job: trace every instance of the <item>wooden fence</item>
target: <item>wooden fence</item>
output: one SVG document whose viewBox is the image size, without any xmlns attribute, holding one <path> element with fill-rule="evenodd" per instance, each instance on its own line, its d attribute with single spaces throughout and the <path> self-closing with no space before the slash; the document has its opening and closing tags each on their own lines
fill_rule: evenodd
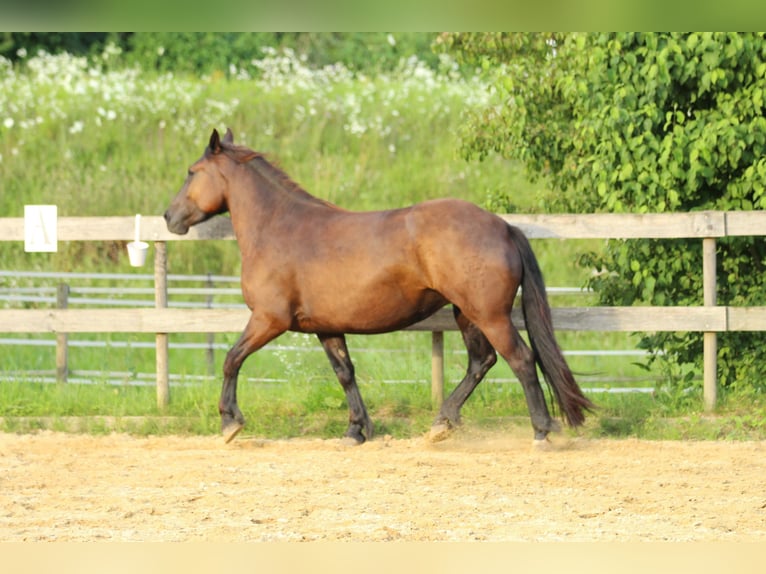
<svg viewBox="0 0 766 574">
<path fill-rule="evenodd" d="M 553 307 L 553 319 L 556 330 L 649 332 L 666 331 L 692 331 L 704 333 L 704 401 L 706 410 L 712 410 L 716 402 L 716 369 L 717 333 L 727 331 L 766 331 L 766 307 L 740 307 L 718 306 L 716 302 L 716 240 L 720 237 L 766 235 L 766 212 L 704 212 L 675 214 L 503 215 L 505 220 L 521 228 L 529 238 L 587 239 L 672 238 L 700 238 L 703 257 L 703 307 Z M 169 233 L 162 217 L 144 217 L 141 226 L 141 240 L 154 242 L 155 308 L 115 309 L 64 309 L 0 310 L 0 333 L 70 333 L 123 332 L 156 334 L 157 402 L 162 408 L 169 400 L 168 333 L 213 333 L 238 332 L 244 329 L 249 313 L 245 310 L 199 309 L 167 309 L 167 241 L 234 240 L 231 224 L 227 217 L 216 217 L 191 229 L 187 235 L 180 236 Z M 134 216 L 126 217 L 60 217 L 57 230 L 59 241 L 131 241 L 134 237 Z M 443 398 L 444 331 L 457 329 L 449 309 L 445 309 L 408 329 L 432 332 L 432 394 L 437 405 Z M 24 218 L 1 218 L 0 223 L 0 241 L 24 241 Z M 523 328 L 523 318 L 514 311 L 514 323 Z"/>
</svg>

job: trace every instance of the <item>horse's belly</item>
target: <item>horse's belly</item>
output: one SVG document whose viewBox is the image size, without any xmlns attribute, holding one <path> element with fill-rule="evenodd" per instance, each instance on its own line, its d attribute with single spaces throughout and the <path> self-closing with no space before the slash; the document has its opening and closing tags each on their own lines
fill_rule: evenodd
<svg viewBox="0 0 766 574">
<path fill-rule="evenodd" d="M 302 306 L 297 309 L 291 329 L 296 331 L 362 334 L 384 333 L 398 330 L 427 318 L 448 302 L 438 293 L 431 291 L 424 291 L 414 298 L 409 298 L 400 293 L 380 293 L 371 297 L 360 297 L 356 294 L 348 294 L 340 297 L 332 304 L 318 304 Z"/>
</svg>

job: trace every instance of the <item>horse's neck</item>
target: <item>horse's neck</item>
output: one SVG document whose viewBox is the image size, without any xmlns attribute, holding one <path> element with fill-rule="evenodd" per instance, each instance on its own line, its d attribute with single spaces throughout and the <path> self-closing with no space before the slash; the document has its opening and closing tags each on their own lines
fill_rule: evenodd
<svg viewBox="0 0 766 574">
<path fill-rule="evenodd" d="M 235 234 L 242 250 L 248 249 L 258 242 L 262 233 L 267 233 L 273 222 L 287 223 L 289 219 L 304 219 L 309 213 L 320 217 L 323 212 L 335 209 L 332 205 L 309 194 L 287 179 L 283 180 L 274 174 L 263 173 L 263 170 L 248 170 L 248 178 L 237 178 L 238 183 L 234 188 L 229 190 L 228 205 Z"/>
</svg>

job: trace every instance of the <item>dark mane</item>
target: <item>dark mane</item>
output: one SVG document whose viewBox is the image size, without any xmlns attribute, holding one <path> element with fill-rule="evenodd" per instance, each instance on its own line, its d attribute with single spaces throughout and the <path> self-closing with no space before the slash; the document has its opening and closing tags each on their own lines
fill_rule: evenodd
<svg viewBox="0 0 766 574">
<path fill-rule="evenodd" d="M 244 146 L 240 146 L 232 144 L 223 144 L 222 147 L 229 157 L 240 163 L 244 163 L 248 164 L 262 176 L 277 187 L 294 195 L 304 199 L 334 207 L 337 207 L 329 202 L 316 197 L 309 193 L 293 180 L 281 169 L 269 161 L 264 154 L 254 151 Z"/>
</svg>

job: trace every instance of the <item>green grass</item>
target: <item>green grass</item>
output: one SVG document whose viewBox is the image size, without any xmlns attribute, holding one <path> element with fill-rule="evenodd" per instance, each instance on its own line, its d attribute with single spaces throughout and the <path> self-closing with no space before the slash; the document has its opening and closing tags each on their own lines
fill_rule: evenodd
<svg viewBox="0 0 766 574">
<path fill-rule="evenodd" d="M 153 387 L 53 384 L 29 382 L 0 384 L 0 430 L 4 432 L 30 432 L 40 429 L 99 434 L 123 431 L 137 435 L 168 434 L 217 435 L 220 423 L 216 408 L 220 385 L 212 380 L 196 386 L 172 386 L 171 405 L 166 411 L 157 411 Z M 656 440 L 766 440 L 766 406 L 763 401 L 736 395 L 724 397 L 716 414 L 665 412 L 664 397 L 644 394 L 626 395 L 598 394 L 596 398 L 599 408 L 582 429 L 564 433 L 589 438 L 622 438 L 633 437 Z M 289 384 L 240 382 L 239 403 L 247 420 L 246 435 L 262 438 L 318 437 L 337 438 L 345 431 L 348 415 L 342 391 L 334 380 L 294 381 Z M 435 415 L 427 384 L 409 384 L 361 383 L 361 389 L 379 436 L 388 434 L 396 438 L 410 438 L 425 435 Z M 466 428 L 500 431 L 529 427 L 525 401 L 517 385 L 486 383 L 480 385 L 463 409 L 463 421 Z"/>
</svg>

